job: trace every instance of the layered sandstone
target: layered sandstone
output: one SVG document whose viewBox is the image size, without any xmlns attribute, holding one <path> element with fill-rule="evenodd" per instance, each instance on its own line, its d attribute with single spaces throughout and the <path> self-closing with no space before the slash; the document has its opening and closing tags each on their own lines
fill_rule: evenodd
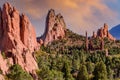
<svg viewBox="0 0 120 80">
<path fill-rule="evenodd" d="M 24 15 L 20 15 L 18 11 L 8 3 L 5 3 L 2 10 L 0 10 L 0 51 L 4 52 L 7 58 L 6 60 L 3 60 L 0 54 L 0 63 L 4 62 L 5 65 L 7 63 L 4 61 L 9 60 L 7 61 L 11 64 L 9 65 L 17 64 L 21 65 L 21 67 L 25 70 L 30 73 L 32 73 L 37 69 L 38 69 L 37 63 L 36 62 L 34 58 L 34 52 L 37 48 L 38 46 L 37 44 L 35 31 L 28 18 Z M 0 65 L 0 69 L 5 73 L 7 70 L 8 69 L 7 66 L 3 65 L 5 67 L 1 67 Z"/>
<path fill-rule="evenodd" d="M 54 10 L 53 9 L 49 10 L 46 20 L 46 26 L 45 31 L 41 39 L 38 39 L 39 42 L 42 42 L 42 41 L 39 40 L 43 40 L 43 43 L 44 45 L 48 45 L 46 44 L 53 42 L 51 41 L 58 40 L 64 38 L 65 34 L 65 28 L 66 26 L 62 15 L 60 14 L 58 14 L 56 15 Z"/>
</svg>

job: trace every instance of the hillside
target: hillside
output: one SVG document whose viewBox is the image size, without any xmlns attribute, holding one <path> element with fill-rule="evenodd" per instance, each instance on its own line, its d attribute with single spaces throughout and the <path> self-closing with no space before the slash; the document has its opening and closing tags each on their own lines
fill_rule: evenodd
<svg viewBox="0 0 120 80">
<path fill-rule="evenodd" d="M 112 41 L 107 38 L 104 38 L 104 48 L 105 49 L 101 50 L 100 45 L 101 39 L 98 37 L 90 39 L 93 43 L 93 49 L 88 49 L 90 50 L 86 51 L 86 45 L 85 47 L 86 40 L 85 42 L 86 38 L 87 37 L 79 35 L 75 33 L 74 33 L 68 29 L 66 31 L 66 37 L 62 38 L 64 39 L 54 41 L 46 46 L 42 46 L 40 50 L 37 52 L 36 53 L 36 57 L 40 70 L 38 71 L 39 77 L 39 78 L 44 80 L 48 79 L 55 80 L 53 79 L 62 80 L 99 80 L 97 79 L 108 80 L 106 79 L 116 80 L 120 78 L 119 74 L 120 62 L 120 41 Z"/>
<path fill-rule="evenodd" d="M 109 30 L 112 35 L 117 39 L 120 40 L 120 32 L 119 34 L 120 28 L 120 24 L 116 26 Z"/>
</svg>

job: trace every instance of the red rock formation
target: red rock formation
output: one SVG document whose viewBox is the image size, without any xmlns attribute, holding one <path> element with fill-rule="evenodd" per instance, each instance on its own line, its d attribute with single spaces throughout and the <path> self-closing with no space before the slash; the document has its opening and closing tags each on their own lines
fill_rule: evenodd
<svg viewBox="0 0 120 80">
<path fill-rule="evenodd" d="M 116 39 L 109 33 L 108 29 L 108 25 L 106 24 L 104 24 L 104 27 L 103 27 L 97 31 L 97 36 L 101 38 L 105 38 L 106 37 L 111 40 L 115 41 Z"/>
<path fill-rule="evenodd" d="M 28 16 L 22 15 L 21 18 L 21 23 L 20 30 L 21 34 L 20 32 L 21 38 L 21 39 L 23 43 L 29 50 L 33 52 L 37 47 L 38 46 L 36 40 L 36 35 L 35 31 L 33 27 L 29 21 L 30 20 L 26 17 Z"/>
<path fill-rule="evenodd" d="M 43 40 L 43 44 L 46 45 L 51 42 L 55 40 L 58 40 L 64 37 L 65 35 L 65 28 L 66 26 L 62 15 L 61 14 L 55 15 L 55 12 L 52 8 L 48 13 L 46 20 L 46 27 L 45 32 L 42 38 Z"/>
<path fill-rule="evenodd" d="M 93 30 L 93 33 L 92 38 L 96 38 L 96 36 L 97 36 L 95 32 Z"/>
<path fill-rule="evenodd" d="M 22 65 L 21 66 L 22 68 L 28 72 L 31 73 L 35 70 L 38 69 L 37 63 L 36 62 L 33 56 L 33 53 L 36 48 L 37 50 L 37 46 L 36 35 L 33 27 L 29 21 L 29 19 L 24 15 L 20 16 L 19 12 L 13 7 L 8 3 L 7 3 L 3 5 L 3 9 L 4 10 L 0 11 L 0 45 L 1 43 L 0 48 L 0 50 L 4 52 L 5 52 L 5 53 L 7 57 L 7 61 L 9 58 L 9 61 L 8 61 L 11 65 L 16 64 Z M 0 70 L 1 68 L 5 73 L 6 69 L 7 68 L 3 67 L 4 68 L 3 70 L 0 66 Z M 5 72 L 4 70 L 5 68 Z"/>
<path fill-rule="evenodd" d="M 86 38 L 85 45 L 86 43 L 85 47 L 86 45 L 86 51 L 88 51 L 89 47 L 89 43 L 87 33 L 86 31 Z"/>
</svg>

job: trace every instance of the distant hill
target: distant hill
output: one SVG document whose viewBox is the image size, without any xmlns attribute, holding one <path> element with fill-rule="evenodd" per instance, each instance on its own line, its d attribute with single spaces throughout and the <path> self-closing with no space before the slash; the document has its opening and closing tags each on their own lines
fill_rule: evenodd
<svg viewBox="0 0 120 80">
<path fill-rule="evenodd" d="M 109 30 L 109 31 L 116 39 L 120 40 L 120 24 L 116 26 Z"/>
</svg>

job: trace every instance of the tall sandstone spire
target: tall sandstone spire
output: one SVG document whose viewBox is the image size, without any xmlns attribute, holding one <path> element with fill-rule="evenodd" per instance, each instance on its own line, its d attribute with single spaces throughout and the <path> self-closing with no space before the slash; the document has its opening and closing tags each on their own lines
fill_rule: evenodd
<svg viewBox="0 0 120 80">
<path fill-rule="evenodd" d="M 4 3 L 2 11 L 0 8 L 0 45 L 1 43 L 0 47 L 0 51 L 4 52 L 7 57 L 6 61 L 7 59 L 11 65 L 15 64 L 19 64 L 23 69 L 32 74 L 33 74 L 33 72 L 37 69 L 38 69 L 37 63 L 36 62 L 32 54 L 37 47 L 38 47 L 36 37 L 35 31 L 28 18 L 24 15 L 20 15 L 18 11 L 8 3 Z M 8 67 L 7 64 L 4 63 L 4 65 L 0 65 L 0 69 L 2 70 L 4 74 L 6 74 L 8 70 L 8 68 L 5 68 Z M 1 59 L 0 62 L 1 63 L 2 63 Z M 3 67 L 5 66 L 6 64 L 6 67 Z M 1 56 L 0 58 L 2 59 Z"/>
<path fill-rule="evenodd" d="M 46 26 L 45 31 L 42 37 L 43 43 L 44 45 L 48 45 L 46 44 L 53 42 L 51 41 L 58 40 L 64 38 L 65 34 L 65 28 L 66 26 L 62 15 L 60 14 L 55 15 L 55 11 L 52 9 L 50 9 L 46 18 Z"/>
<path fill-rule="evenodd" d="M 86 38 L 85 45 L 86 43 L 85 47 L 86 45 L 86 50 L 87 52 L 89 48 L 89 44 L 87 32 L 86 30 Z"/>
</svg>

